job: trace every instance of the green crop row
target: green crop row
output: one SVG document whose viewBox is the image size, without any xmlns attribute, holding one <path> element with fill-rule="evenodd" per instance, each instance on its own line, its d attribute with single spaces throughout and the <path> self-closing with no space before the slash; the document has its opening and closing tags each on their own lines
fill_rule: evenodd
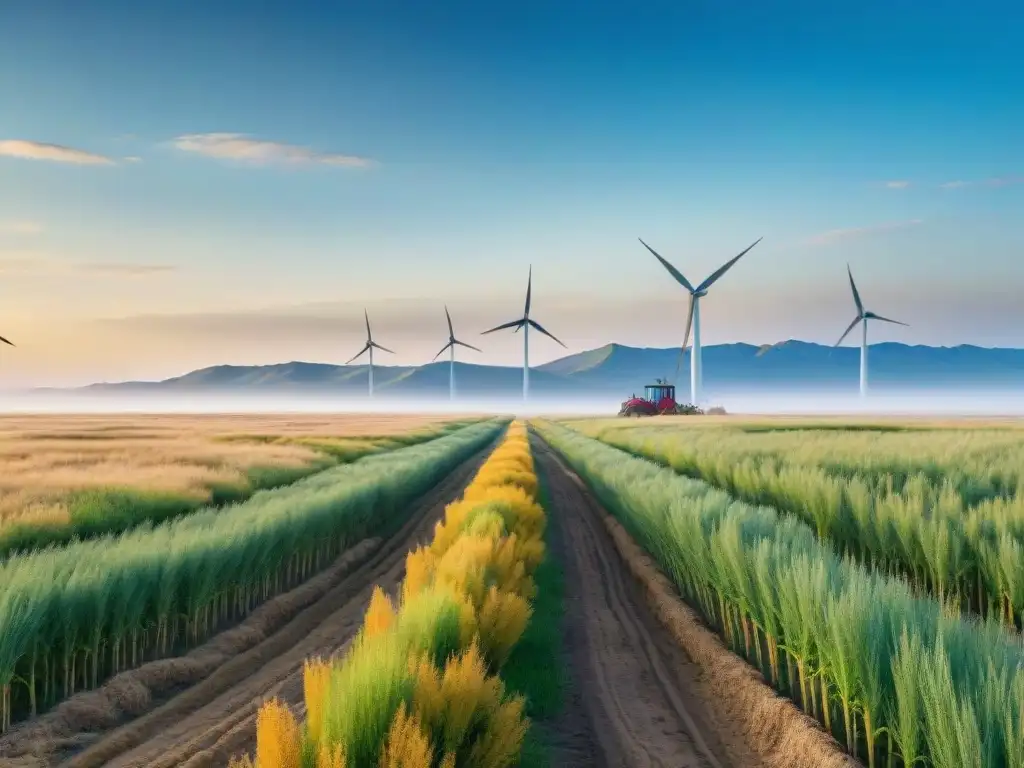
<svg viewBox="0 0 1024 768">
<path fill-rule="evenodd" d="M 773 461 L 794 467 L 820 468 L 832 475 L 857 477 L 876 491 L 902 491 L 907 484 L 923 484 L 939 490 L 950 485 L 969 507 L 998 498 L 1006 499 L 1016 496 L 1024 466 L 1024 430 L 985 428 L 935 428 L 869 429 L 857 424 L 835 424 L 826 429 L 811 426 L 749 425 L 662 426 L 650 425 L 634 427 L 622 422 L 580 421 L 572 425 L 592 437 L 613 437 L 615 433 L 672 434 L 677 449 L 713 459 Z"/>
<path fill-rule="evenodd" d="M 608 508 L 662 567 L 683 595 L 725 639 L 732 649 L 757 665 L 780 692 L 785 693 L 869 765 L 919 764 L 941 768 L 1024 767 L 1024 646 L 994 621 L 965 620 L 944 610 L 938 601 L 916 596 L 905 581 L 870 571 L 837 554 L 798 518 L 737 501 L 724 492 L 553 423 L 540 423 L 537 430 L 566 458 Z"/>
<path fill-rule="evenodd" d="M 604 431 L 598 437 L 610 445 L 672 468 L 678 473 L 704 481 L 750 504 L 770 506 L 798 517 L 842 553 L 890 575 L 902 575 L 918 590 L 929 592 L 955 609 L 997 618 L 1010 627 L 1020 628 L 1024 609 L 1024 497 L 995 498 L 970 507 L 951 484 L 933 486 L 921 475 L 906 481 L 900 491 L 873 483 L 853 472 L 838 475 L 826 469 L 762 455 L 736 456 L 728 449 L 701 442 L 699 452 L 687 431 L 660 429 L 621 429 Z"/>
<path fill-rule="evenodd" d="M 321 454 L 318 460 L 305 466 L 253 466 L 246 471 L 244 482 L 236 484 L 215 484 L 210 487 L 208 500 L 182 493 L 139 489 L 130 487 L 93 489 L 74 493 L 68 500 L 68 520 L 57 522 L 14 522 L 0 528 L 0 559 L 16 553 L 127 531 L 145 523 L 156 524 L 212 506 L 220 506 L 243 501 L 259 491 L 282 487 L 340 463 L 350 462 L 366 456 L 435 439 L 458 430 L 477 420 L 460 420 L 416 430 L 405 434 L 374 437 L 334 438 L 288 438 L 241 435 L 222 438 L 233 441 L 291 442 L 309 447 Z"/>
<path fill-rule="evenodd" d="M 175 654 L 204 640 L 219 627 L 243 617 L 259 603 L 303 581 L 361 537 L 384 534 L 401 523 L 411 503 L 472 454 L 494 440 L 507 421 L 493 420 L 469 426 L 430 442 L 372 456 L 322 472 L 284 488 L 258 492 L 247 501 L 224 508 L 203 510 L 154 527 L 144 526 L 122 534 L 11 557 L 0 568 L 0 723 L 5 729 L 16 715 L 32 714 L 81 689 L 95 687 L 105 677 L 148 660 Z"/>
</svg>

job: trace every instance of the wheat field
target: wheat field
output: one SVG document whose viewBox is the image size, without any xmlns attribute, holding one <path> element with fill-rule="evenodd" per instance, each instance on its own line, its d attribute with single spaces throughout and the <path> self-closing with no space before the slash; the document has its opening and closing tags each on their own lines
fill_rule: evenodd
<svg viewBox="0 0 1024 768">
<path fill-rule="evenodd" d="M 128 488 L 142 492 L 165 493 L 201 501 L 209 500 L 213 488 L 244 486 L 253 468 L 273 468 L 299 471 L 326 463 L 323 451 L 316 448 L 324 443 L 403 434 L 448 422 L 452 416 L 367 414 L 284 415 L 180 415 L 176 414 L 56 415 L 0 416 L 0 528 L 15 522 L 59 525 L 69 519 L 69 500 L 76 492 L 113 488 Z"/>
</svg>

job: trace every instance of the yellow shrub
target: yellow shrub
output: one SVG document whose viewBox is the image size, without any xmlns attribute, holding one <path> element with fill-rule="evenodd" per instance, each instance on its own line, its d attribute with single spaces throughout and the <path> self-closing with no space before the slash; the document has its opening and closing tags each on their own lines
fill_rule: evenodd
<svg viewBox="0 0 1024 768">
<path fill-rule="evenodd" d="M 434 564 L 434 556 L 431 550 L 420 547 L 407 554 L 406 561 L 405 577 L 402 586 L 402 602 L 406 603 L 430 585 L 433 579 Z"/>
<path fill-rule="evenodd" d="M 286 705 L 274 698 L 260 708 L 257 719 L 257 732 L 256 763 L 259 768 L 300 768 L 301 754 L 301 746 L 298 726 L 294 717 Z"/>
<path fill-rule="evenodd" d="M 478 617 L 478 622 L 480 639 L 489 659 L 499 666 L 506 660 L 509 654 L 524 632 L 533 611 L 527 599 L 514 593 L 500 591 L 492 587 L 485 598 Z"/>
<path fill-rule="evenodd" d="M 335 744 L 332 748 L 325 742 L 320 744 L 316 756 L 316 768 L 347 768 L 347 761 L 342 744 Z"/>
<path fill-rule="evenodd" d="M 524 700 L 517 696 L 499 705 L 496 711 L 491 714 L 485 732 L 476 742 L 471 749 L 468 765 L 477 768 L 507 768 L 517 763 L 525 736 L 530 722 L 523 716 Z"/>
<path fill-rule="evenodd" d="M 384 744 L 379 761 L 380 768 L 428 768 L 432 765 L 434 752 L 429 739 L 423 731 L 416 715 L 408 716 L 404 702 L 396 713 Z"/>
<path fill-rule="evenodd" d="M 327 695 L 330 679 L 330 665 L 321 658 L 305 661 L 303 669 L 303 679 L 304 697 L 307 713 L 306 721 L 309 738 L 315 743 L 319 742 L 322 728 L 325 700 Z"/>
<path fill-rule="evenodd" d="M 390 599 L 379 586 L 375 586 L 371 598 L 364 621 L 365 632 L 370 636 L 384 632 L 393 624 L 395 615 L 394 608 Z"/>
</svg>

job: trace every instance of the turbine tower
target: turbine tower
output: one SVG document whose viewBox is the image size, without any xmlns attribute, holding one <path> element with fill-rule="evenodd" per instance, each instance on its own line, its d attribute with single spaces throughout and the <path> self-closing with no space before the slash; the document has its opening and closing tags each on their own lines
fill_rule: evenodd
<svg viewBox="0 0 1024 768">
<path fill-rule="evenodd" d="M 523 316 L 519 319 L 508 322 L 483 332 L 482 335 L 509 328 L 515 328 L 517 333 L 521 328 L 524 333 L 523 393 L 524 401 L 528 399 L 529 385 L 529 345 L 528 340 L 530 327 L 549 337 L 562 346 L 567 346 L 530 317 L 532 286 L 532 264 L 529 271 L 525 307 Z"/>
<path fill-rule="evenodd" d="M 858 323 L 863 323 L 860 353 L 860 378 L 859 385 L 860 395 L 863 399 L 867 394 L 868 356 L 868 348 L 867 333 L 869 320 L 875 320 L 910 327 L 907 323 L 880 316 L 873 312 L 865 310 L 848 264 L 848 272 L 850 284 L 857 311 L 857 315 L 834 346 L 838 347 L 850 332 L 855 328 Z"/>
<path fill-rule="evenodd" d="M 378 349 L 382 351 L 394 354 L 392 350 L 385 348 L 373 341 L 368 314 L 364 308 L 364 316 L 366 321 L 367 339 L 364 347 L 353 357 L 346 362 L 346 365 L 356 360 L 364 353 L 369 352 L 368 369 L 368 388 L 369 396 L 373 397 L 373 350 Z"/>
<path fill-rule="evenodd" d="M 683 342 L 677 362 L 675 377 L 678 381 L 679 368 L 689 341 L 691 327 L 693 332 L 693 347 L 691 357 L 691 403 L 698 406 L 701 395 L 702 381 L 702 359 L 700 335 L 700 299 L 707 295 L 707 290 L 718 280 L 743 256 L 764 238 L 760 238 L 739 254 L 724 264 L 695 288 L 676 268 L 655 251 L 640 238 L 640 241 L 659 261 L 676 281 L 689 292 L 690 298 Z"/>
<path fill-rule="evenodd" d="M 449 339 L 447 344 L 434 356 L 434 362 L 446 350 L 450 350 L 450 367 L 449 386 L 450 400 L 454 400 L 455 394 L 455 346 L 459 345 L 479 352 L 483 352 L 478 348 L 455 338 L 451 318 L 446 306 L 445 305 L 445 310 L 449 331 Z"/>
</svg>

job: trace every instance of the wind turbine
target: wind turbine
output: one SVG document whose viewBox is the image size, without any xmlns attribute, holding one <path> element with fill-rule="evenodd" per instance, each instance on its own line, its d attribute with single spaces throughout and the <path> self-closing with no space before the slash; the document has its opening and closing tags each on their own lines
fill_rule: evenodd
<svg viewBox="0 0 1024 768">
<path fill-rule="evenodd" d="M 365 352 L 369 352 L 368 379 L 368 386 L 369 396 L 373 397 L 373 350 L 378 349 L 382 351 L 394 354 L 393 351 L 383 347 L 372 340 L 372 336 L 368 314 L 364 308 L 364 315 L 366 322 L 367 340 L 364 347 L 353 357 L 346 362 L 346 365 L 356 360 Z"/>
<path fill-rule="evenodd" d="M 833 347 L 838 347 L 846 337 L 855 327 L 859 323 L 863 323 L 860 353 L 860 397 L 866 397 L 867 391 L 868 359 L 868 348 L 867 333 L 869 320 L 875 320 L 910 327 L 907 323 L 880 316 L 873 312 L 865 310 L 848 264 L 848 273 L 851 288 L 857 311 L 857 315 Z"/>
<path fill-rule="evenodd" d="M 529 385 L 529 348 L 528 339 L 530 326 L 565 347 L 567 346 L 530 317 L 532 286 L 532 264 L 529 270 L 525 307 L 523 316 L 519 319 L 508 322 L 483 332 L 482 335 L 509 328 L 515 328 L 517 333 L 521 328 L 524 333 L 523 395 L 524 400 L 528 399 Z"/>
<path fill-rule="evenodd" d="M 676 380 L 678 380 L 679 368 L 689 341 L 691 327 L 693 332 L 693 347 L 691 355 L 691 400 L 693 405 L 697 406 L 701 394 L 702 380 L 702 360 L 700 336 L 700 299 L 707 295 L 707 290 L 718 280 L 743 256 L 764 238 L 760 238 L 739 254 L 724 264 L 695 288 L 676 268 L 655 251 L 640 238 L 640 241 L 659 261 L 676 281 L 690 293 L 690 298 L 684 338 L 676 368 Z"/>
<path fill-rule="evenodd" d="M 447 344 L 433 357 L 435 361 L 446 349 L 450 350 L 450 373 L 449 380 L 450 400 L 454 400 L 455 394 L 455 346 L 459 345 L 479 352 L 483 352 L 478 348 L 455 338 L 451 318 L 446 306 L 445 305 L 445 310 L 449 331 L 449 339 Z"/>
</svg>

